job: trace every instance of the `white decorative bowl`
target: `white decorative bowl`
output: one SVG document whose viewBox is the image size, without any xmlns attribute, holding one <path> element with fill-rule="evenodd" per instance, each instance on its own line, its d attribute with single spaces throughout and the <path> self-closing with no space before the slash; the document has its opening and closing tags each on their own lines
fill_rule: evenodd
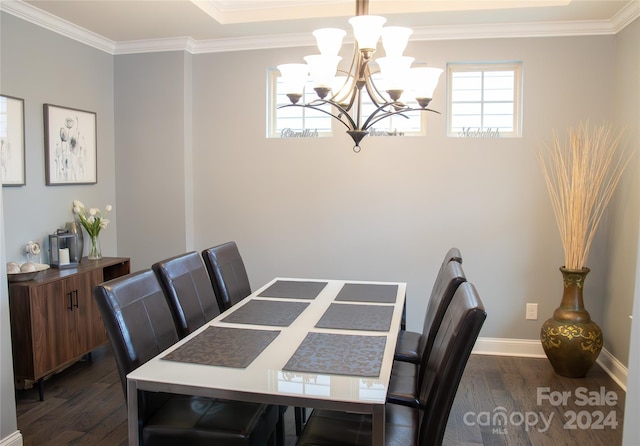
<svg viewBox="0 0 640 446">
<path fill-rule="evenodd" d="M 14 273 L 7 273 L 8 281 L 11 282 L 18 282 L 32 280 L 36 278 L 41 272 L 47 270 L 50 266 L 47 264 L 34 263 L 36 269 L 33 271 Z"/>
</svg>

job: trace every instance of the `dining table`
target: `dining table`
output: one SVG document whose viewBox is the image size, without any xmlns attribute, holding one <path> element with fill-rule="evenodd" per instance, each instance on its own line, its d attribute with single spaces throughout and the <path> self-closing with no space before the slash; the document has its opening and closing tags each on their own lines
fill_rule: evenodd
<svg viewBox="0 0 640 446">
<path fill-rule="evenodd" d="M 370 414 L 372 418 L 373 446 L 384 445 L 385 423 L 385 405 L 396 343 L 401 321 L 407 283 L 329 279 L 283 278 L 278 276 L 226 311 L 127 375 L 128 432 L 130 445 L 139 445 L 138 400 L 139 392 L 162 392 L 286 406 L 314 408 Z"/>
</svg>

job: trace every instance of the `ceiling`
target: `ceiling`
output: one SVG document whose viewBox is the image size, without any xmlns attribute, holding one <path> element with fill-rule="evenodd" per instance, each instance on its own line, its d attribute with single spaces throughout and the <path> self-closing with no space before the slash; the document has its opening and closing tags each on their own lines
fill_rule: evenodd
<svg viewBox="0 0 640 446">
<path fill-rule="evenodd" d="M 168 39 L 187 38 L 192 45 L 217 42 L 234 42 L 242 47 L 241 42 L 251 40 L 253 45 L 260 41 L 278 41 L 270 46 L 293 46 L 292 34 L 309 35 L 315 28 L 328 27 L 350 28 L 347 19 L 355 14 L 355 0 L 139 0 L 135 1 L 113 0 L 1 0 L 0 9 L 77 36 L 84 35 L 86 39 L 114 49 Z M 369 14 L 385 15 L 388 25 L 408 26 L 434 38 L 455 38 L 470 29 L 482 29 L 485 34 L 497 33 L 502 29 L 509 29 L 511 34 L 535 27 L 562 27 L 569 29 L 583 28 L 588 25 L 589 29 L 612 33 L 619 24 L 640 14 L 640 0 L 369 0 Z M 414 32 L 414 40 L 421 33 Z"/>
</svg>

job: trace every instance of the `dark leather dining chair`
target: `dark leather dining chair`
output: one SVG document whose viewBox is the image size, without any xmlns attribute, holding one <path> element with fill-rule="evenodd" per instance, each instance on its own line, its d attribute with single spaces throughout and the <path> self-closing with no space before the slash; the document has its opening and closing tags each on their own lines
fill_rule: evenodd
<svg viewBox="0 0 640 446">
<path fill-rule="evenodd" d="M 424 335 L 420 337 L 419 352 L 421 356 L 419 364 L 394 360 L 387 396 L 387 401 L 392 403 L 406 405 L 410 407 L 419 407 L 419 391 L 423 375 L 422 370 L 426 365 L 431 350 L 445 313 L 455 293 L 460 285 L 467 280 L 460 263 L 454 261 L 446 263 L 434 287 L 433 293 L 429 302 L 425 318 Z"/>
<path fill-rule="evenodd" d="M 275 440 L 275 429 L 280 417 L 277 406 L 153 392 L 139 392 L 139 430 L 142 445 L 168 445 L 181 444 L 193 446 L 216 444 L 253 446 L 272 444 Z M 113 350 L 126 399 L 126 375 L 178 341 L 174 320 L 161 287 L 153 271 L 149 269 L 105 282 L 94 288 L 93 293 L 98 305 Z"/>
<path fill-rule="evenodd" d="M 241 256 L 236 243 L 231 241 L 226 243 L 204 250 L 202 254 L 219 306 L 221 312 L 225 311 L 252 293 L 247 273 Z"/>
<path fill-rule="evenodd" d="M 486 317 L 486 312 L 474 286 L 467 282 L 459 286 L 448 308 L 435 338 L 434 343 L 427 365 L 423 370 L 424 378 L 420 391 L 421 409 L 391 404 L 386 405 L 385 445 L 419 446 L 437 446 L 442 444 L 447 422 L 458 387 L 469 357 Z M 311 415 L 296 446 L 367 446 L 372 444 L 372 425 L 370 416 L 361 414 L 320 410 L 314 410 Z"/>
<path fill-rule="evenodd" d="M 426 346 L 428 334 L 430 328 L 436 315 L 435 311 L 439 304 L 434 298 L 443 288 L 447 280 L 444 276 L 446 267 L 449 262 L 453 262 L 462 263 L 462 257 L 458 248 L 452 247 L 446 254 L 438 272 L 436 276 L 428 304 L 423 323 L 423 328 L 422 332 L 415 332 L 402 329 L 399 333 L 395 353 L 395 359 L 399 361 L 408 362 L 419 364 Z"/>
<path fill-rule="evenodd" d="M 159 280 L 173 314 L 179 336 L 184 337 L 191 333 L 220 314 L 220 310 L 209 277 L 202 259 L 198 253 L 193 251 L 154 263 L 152 268 Z"/>
</svg>

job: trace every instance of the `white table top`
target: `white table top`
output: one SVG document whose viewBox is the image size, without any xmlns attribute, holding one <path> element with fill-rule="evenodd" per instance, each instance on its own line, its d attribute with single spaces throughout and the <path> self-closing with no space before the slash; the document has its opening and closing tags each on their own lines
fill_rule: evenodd
<svg viewBox="0 0 640 446">
<path fill-rule="evenodd" d="M 276 278 L 230 309 L 128 375 L 129 423 L 130 444 L 138 444 L 132 434 L 137 438 L 137 405 L 135 389 L 171 392 L 293 406 L 314 407 L 374 414 L 374 424 L 382 422 L 383 426 L 374 427 L 379 433 L 384 431 L 384 407 L 407 285 L 402 283 Z M 387 337 L 378 377 L 368 377 L 282 371 L 284 367 L 303 341 L 309 332 Z M 245 368 L 225 367 L 173 361 L 162 358 L 212 326 L 281 331 L 278 336 Z M 394 303 L 350 302 L 341 301 L 340 304 L 392 307 L 391 331 L 371 331 L 316 328 L 315 326 L 332 303 L 336 304 L 335 298 L 346 283 L 397 285 L 397 295 Z M 305 310 L 288 326 L 278 326 L 228 323 L 221 320 L 255 300 L 309 303 Z M 313 299 L 258 297 L 260 293 L 276 281 L 302 281 L 327 282 L 323 290 Z"/>
</svg>

